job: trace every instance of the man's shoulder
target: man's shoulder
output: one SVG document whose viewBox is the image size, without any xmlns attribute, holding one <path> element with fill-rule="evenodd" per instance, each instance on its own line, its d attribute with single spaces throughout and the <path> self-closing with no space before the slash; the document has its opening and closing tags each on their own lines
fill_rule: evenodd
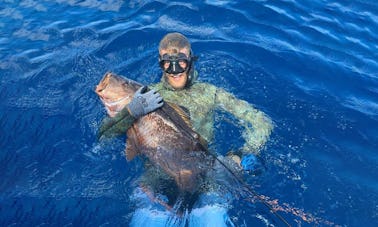
<svg viewBox="0 0 378 227">
<path fill-rule="evenodd" d="M 203 88 L 207 89 L 216 90 L 217 88 L 216 86 L 210 83 L 201 81 L 197 81 L 191 85 L 193 86 L 191 87 L 196 88 Z"/>
<path fill-rule="evenodd" d="M 157 82 L 159 83 L 153 83 L 147 86 L 149 87 L 149 88 L 157 90 L 161 90 L 158 88 L 162 88 L 163 86 L 162 82 Z"/>
</svg>

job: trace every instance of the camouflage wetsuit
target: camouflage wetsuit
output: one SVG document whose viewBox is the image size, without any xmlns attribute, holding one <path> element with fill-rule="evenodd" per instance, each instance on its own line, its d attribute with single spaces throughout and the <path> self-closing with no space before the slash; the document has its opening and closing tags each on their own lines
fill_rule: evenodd
<svg viewBox="0 0 378 227">
<path fill-rule="evenodd" d="M 158 91 L 165 101 L 175 103 L 186 108 L 189 112 L 192 123 L 193 129 L 199 133 L 202 137 L 211 142 L 214 136 L 214 118 L 216 110 L 222 110 L 233 115 L 239 120 L 239 124 L 244 127 L 242 135 L 245 140 L 245 144 L 242 149 L 243 153 L 253 153 L 257 154 L 268 139 L 273 127 L 271 121 L 265 114 L 246 102 L 238 99 L 230 93 L 222 89 L 210 84 L 197 81 L 197 72 L 194 70 L 189 83 L 184 89 L 176 90 L 170 86 L 163 75 L 161 82 L 148 86 Z M 145 172 L 139 180 L 139 187 L 137 187 L 132 195 L 131 200 L 135 202 L 137 207 L 139 207 L 133 217 L 138 217 L 139 212 L 144 212 L 145 208 L 155 209 L 156 203 L 150 200 L 143 191 L 144 189 L 152 190 L 155 195 L 162 195 L 167 198 L 166 203 L 172 207 L 175 203 L 179 192 L 174 187 L 175 181 L 157 167 L 150 164 L 147 159 Z M 209 208 L 213 211 L 219 209 L 223 209 L 223 213 L 227 212 L 227 207 L 231 200 L 226 196 L 227 192 L 223 191 L 217 183 L 212 183 L 214 179 L 210 178 L 206 179 L 200 187 L 197 194 L 185 199 L 183 206 L 190 207 L 205 207 L 212 204 L 216 207 Z M 103 122 L 103 128 L 109 128 L 108 125 L 112 125 L 122 118 L 122 120 L 108 130 L 104 131 L 100 129 L 100 133 L 106 137 L 121 133 L 124 134 L 136 119 L 125 108 L 113 118 L 106 118 Z M 228 218 L 224 223 L 231 223 Z M 143 214 L 141 220 L 145 219 Z M 150 207 L 154 204 L 155 208 Z M 164 212 L 163 208 L 160 212 Z"/>
<path fill-rule="evenodd" d="M 238 119 L 240 125 L 244 127 L 242 135 L 245 141 L 245 144 L 242 149 L 243 153 L 253 153 L 257 154 L 268 139 L 273 127 L 270 119 L 262 112 L 256 109 L 248 103 L 242 100 L 237 99 L 234 95 L 222 89 L 210 84 L 196 81 L 198 73 L 194 71 L 193 79 L 190 82 L 184 89 L 176 90 L 172 88 L 163 76 L 161 82 L 149 86 L 157 91 L 163 97 L 164 101 L 175 103 L 188 109 L 190 114 L 190 118 L 192 122 L 193 129 L 209 142 L 213 140 L 214 132 L 214 115 L 216 110 L 222 110 L 230 113 Z M 102 132 L 104 136 L 110 136 L 116 134 L 125 133 L 128 128 L 132 125 L 135 120 L 126 109 L 117 114 L 113 119 L 108 118 L 103 122 L 103 126 L 111 123 L 123 117 L 123 120 L 109 130 Z"/>
</svg>

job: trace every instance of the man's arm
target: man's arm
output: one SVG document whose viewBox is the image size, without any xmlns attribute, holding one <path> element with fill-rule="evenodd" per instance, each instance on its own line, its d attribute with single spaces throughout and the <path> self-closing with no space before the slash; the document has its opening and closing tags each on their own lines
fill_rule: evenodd
<svg viewBox="0 0 378 227">
<path fill-rule="evenodd" d="M 241 150 L 243 154 L 247 154 L 252 153 L 258 155 L 260 151 L 269 138 L 270 135 L 273 128 L 273 124 L 271 120 L 267 115 L 253 107 L 252 105 L 245 101 L 238 99 L 230 93 L 222 89 L 218 88 L 216 95 L 216 101 L 218 105 L 224 110 L 234 115 L 239 121 L 239 122 L 244 128 L 242 135 L 245 141 L 245 143 Z"/>
<path fill-rule="evenodd" d="M 117 136 L 125 133 L 132 125 L 135 122 L 136 118 L 131 115 L 127 107 L 126 106 L 123 110 L 113 117 L 106 117 L 102 122 L 99 130 L 98 137 L 99 139 Z"/>
<path fill-rule="evenodd" d="M 145 85 L 136 91 L 133 98 L 130 103 L 123 108 L 117 115 L 112 118 L 108 117 L 104 119 L 102 123 L 100 128 L 98 136 L 100 140 L 103 137 L 110 137 L 119 135 L 126 132 L 132 125 L 135 121 L 137 119 L 161 107 L 164 103 L 162 98 L 159 93 L 154 90 L 149 90 Z"/>
</svg>

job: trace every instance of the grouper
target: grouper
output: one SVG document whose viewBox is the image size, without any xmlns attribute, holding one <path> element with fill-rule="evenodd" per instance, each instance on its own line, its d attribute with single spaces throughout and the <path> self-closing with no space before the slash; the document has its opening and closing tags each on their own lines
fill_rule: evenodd
<svg viewBox="0 0 378 227">
<path fill-rule="evenodd" d="M 128 161 L 132 160 L 136 155 L 144 155 L 155 165 L 159 167 L 170 176 L 174 179 L 181 191 L 193 193 L 197 190 L 207 173 L 220 167 L 233 177 L 233 181 L 226 181 L 228 186 L 234 187 L 235 183 L 243 188 L 252 198 L 256 198 L 268 208 L 281 222 L 287 226 L 291 226 L 270 204 L 271 202 L 256 192 L 253 188 L 243 181 L 242 177 L 231 168 L 235 162 L 227 163 L 227 159 L 220 159 L 213 153 L 208 150 L 206 142 L 201 136 L 192 129 L 190 125 L 190 117 L 187 112 L 180 107 L 174 104 L 165 102 L 162 107 L 136 120 L 131 127 L 127 130 L 126 153 L 126 157 Z M 106 73 L 96 88 L 96 92 L 105 106 L 108 114 L 111 118 L 117 118 L 117 114 L 132 100 L 134 92 L 143 85 L 132 80 L 110 73 Z M 275 205 L 278 202 L 273 201 Z"/>
<path fill-rule="evenodd" d="M 214 163 L 214 158 L 208 152 L 206 141 L 197 133 L 191 128 L 189 113 L 182 108 L 172 103 L 165 102 L 162 107 L 136 120 L 131 127 L 127 130 L 126 153 L 126 159 L 129 161 L 138 155 L 143 155 L 149 159 L 151 163 L 161 168 L 167 174 L 173 178 L 180 190 L 192 193 L 196 191 L 203 178 Z M 136 90 L 142 86 L 137 82 L 115 74 L 108 72 L 104 76 L 96 88 L 95 91 L 100 98 L 106 109 L 109 117 L 113 118 L 131 101 Z"/>
</svg>

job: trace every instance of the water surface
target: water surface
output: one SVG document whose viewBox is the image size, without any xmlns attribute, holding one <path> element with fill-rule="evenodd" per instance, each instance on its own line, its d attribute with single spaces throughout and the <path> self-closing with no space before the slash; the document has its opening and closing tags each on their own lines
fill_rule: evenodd
<svg viewBox="0 0 378 227">
<path fill-rule="evenodd" d="M 112 71 L 146 84 L 159 81 L 161 74 L 157 62 L 157 48 L 159 40 L 168 32 L 179 31 L 192 40 L 194 53 L 200 57 L 196 65 L 201 81 L 210 82 L 231 92 L 267 113 L 275 122 L 275 129 L 262 156 L 266 169 L 261 175 L 249 177 L 248 181 L 258 193 L 314 216 L 323 225 L 358 226 L 377 226 L 378 222 L 378 148 L 378 80 L 378 34 L 378 5 L 374 0 L 338 1 L 263 1 L 195 1 L 188 3 L 181 1 L 127 1 L 115 0 L 59 1 L 7 0 L 0 4 L 0 149 L 0 172 L 2 179 L 0 186 L 0 222 L 2 226 L 127 225 L 134 209 L 130 204 L 129 196 L 142 169 L 140 161 L 126 163 L 124 155 L 124 137 L 100 143 L 96 137 L 98 126 L 106 112 L 92 90 L 106 71 Z M 263 207 L 242 199 L 233 204 L 230 214 L 236 226 L 278 226 L 282 224 Z M 217 147 L 220 154 L 241 144 L 238 126 L 231 123 L 232 117 L 220 114 L 217 123 Z M 314 226 L 289 213 L 280 212 L 294 226 Z"/>
</svg>

